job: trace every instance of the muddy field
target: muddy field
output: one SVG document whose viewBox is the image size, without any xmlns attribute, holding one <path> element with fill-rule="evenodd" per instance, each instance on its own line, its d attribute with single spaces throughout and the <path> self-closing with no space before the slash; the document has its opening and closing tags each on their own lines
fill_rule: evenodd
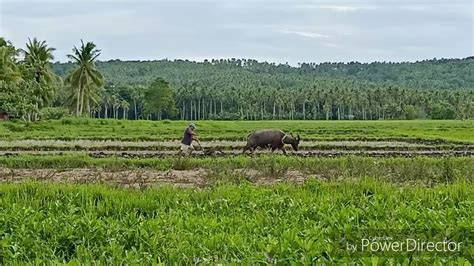
<svg viewBox="0 0 474 266">
<path fill-rule="evenodd" d="M 474 150 L 388 150 L 365 150 L 361 151 L 341 150 L 312 150 L 310 151 L 297 151 L 299 152 L 290 151 L 286 152 L 288 156 L 312 157 L 331 157 L 349 155 L 355 155 L 373 157 L 411 157 L 418 156 L 441 157 L 449 156 L 453 157 L 470 156 L 474 156 Z M 16 156 L 24 154 L 39 155 L 63 155 L 86 154 L 94 158 L 116 157 L 131 158 L 156 158 L 172 156 L 180 156 L 177 151 L 125 151 L 127 152 L 117 151 L 84 152 L 74 151 L 32 151 L 28 152 L 20 151 L 13 151 L 11 152 L 0 152 L 0 156 Z M 232 156 L 237 156 L 242 154 L 241 151 L 233 150 L 229 151 L 215 150 L 207 150 L 203 151 L 195 151 L 190 157 L 204 157 L 209 156 L 213 157 Z M 249 156 L 255 156 L 267 154 L 271 154 L 271 151 L 265 150 L 263 151 L 257 151 L 252 154 L 253 155 L 247 154 Z M 275 151 L 275 153 L 281 153 L 281 151 Z"/>
<path fill-rule="evenodd" d="M 258 169 L 237 169 L 233 167 L 229 169 L 220 169 L 218 173 L 197 163 L 192 168 L 175 168 L 164 171 L 152 167 L 144 168 L 136 167 L 124 169 L 116 168 L 107 169 L 96 167 L 85 166 L 81 168 L 76 166 L 68 167 L 58 164 L 58 168 L 49 166 L 31 167 L 27 164 L 15 168 L 0 168 L 0 182 L 22 182 L 26 180 L 77 184 L 86 183 L 101 183 L 141 189 L 147 187 L 166 184 L 181 187 L 204 187 L 223 180 L 243 180 L 258 184 L 271 184 L 281 182 L 303 183 L 307 178 L 329 179 L 337 179 L 344 174 L 344 169 L 320 169 L 313 165 L 308 173 L 308 168 L 293 169 L 278 165 L 281 168 L 277 174 L 268 170 L 270 166 L 266 167 L 262 166 Z M 178 160 L 179 142 L 175 141 L 107 141 L 85 140 L 68 141 L 58 140 L 14 140 L 10 141 L 2 140 L 0 144 L 0 156 L 6 159 L 18 157 L 25 155 L 34 155 L 28 158 L 41 158 L 45 155 L 71 155 L 87 155 L 93 158 L 119 157 L 123 160 L 130 158 L 169 158 Z M 346 141 L 306 141 L 301 143 L 299 151 L 295 152 L 287 145 L 288 160 L 295 157 L 320 157 L 325 158 L 353 155 L 365 157 L 397 157 L 439 157 L 440 159 L 454 157 L 474 157 L 474 144 L 443 141 Z M 202 143 L 202 150 L 199 145 L 195 145 L 196 149 L 190 157 L 199 158 L 227 157 L 229 160 L 245 158 L 263 158 L 272 152 L 268 149 L 260 149 L 245 157 L 233 157 L 241 155 L 245 142 L 237 141 L 208 141 Z M 387 174 L 388 178 L 396 177 L 397 182 L 411 171 L 408 167 L 401 166 L 384 170 L 379 175 Z M 431 182 L 430 176 L 432 171 L 421 163 L 425 170 L 424 176 L 409 177 L 409 181 L 427 177 L 426 184 Z M 401 173 L 393 174 L 394 169 L 399 169 Z M 448 171 L 443 168 L 434 172 Z M 281 150 L 274 153 L 281 154 Z"/>
<path fill-rule="evenodd" d="M 179 142 L 175 141 L 157 142 L 146 141 L 142 142 L 81 140 L 75 141 L 43 140 L 17 140 L 13 141 L 0 141 L 0 156 L 13 156 L 22 154 L 43 155 L 87 154 L 96 158 L 107 157 L 111 156 L 137 158 L 148 158 L 178 155 L 179 147 Z M 346 155 L 358 155 L 380 157 L 401 156 L 405 157 L 416 156 L 474 156 L 474 145 L 444 142 L 422 141 L 312 141 L 301 143 L 300 150 L 296 152 L 287 146 L 287 154 L 297 156 L 317 156 L 328 157 Z M 196 150 L 192 156 L 232 156 L 240 154 L 246 142 L 218 141 L 202 142 L 202 147 L 195 145 Z M 255 155 L 272 153 L 267 149 L 260 149 L 255 151 Z M 276 154 L 282 151 L 275 151 Z"/>
</svg>

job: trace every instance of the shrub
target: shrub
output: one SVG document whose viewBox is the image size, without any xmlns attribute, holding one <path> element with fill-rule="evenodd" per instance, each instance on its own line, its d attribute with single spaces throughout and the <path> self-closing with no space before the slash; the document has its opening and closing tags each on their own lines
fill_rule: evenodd
<svg viewBox="0 0 474 266">
<path fill-rule="evenodd" d="M 41 109 L 39 115 L 41 120 L 56 120 L 61 119 L 68 116 L 69 115 L 69 111 L 67 108 L 57 107 L 49 107 Z"/>
</svg>

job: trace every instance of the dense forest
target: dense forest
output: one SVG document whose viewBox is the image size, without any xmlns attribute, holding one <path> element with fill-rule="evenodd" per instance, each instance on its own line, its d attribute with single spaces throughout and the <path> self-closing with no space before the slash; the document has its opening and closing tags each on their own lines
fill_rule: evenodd
<svg viewBox="0 0 474 266">
<path fill-rule="evenodd" d="M 207 60 L 203 62 L 194 62 L 185 60 L 133 61 L 110 60 L 106 62 L 98 61 L 100 52 L 91 41 L 73 49 L 73 53 L 67 56 L 71 61 L 67 63 L 52 63 L 54 49 L 35 39 L 29 42 L 25 50 L 18 50 L 2 39 L 0 50 L 2 65 L 0 71 L 0 108 L 26 120 L 46 118 L 55 118 L 68 114 L 83 116 L 129 119 L 184 119 L 189 120 L 212 119 L 320 119 L 331 120 L 354 119 L 474 119 L 474 58 L 429 60 L 411 63 L 376 62 L 372 63 L 303 63 L 295 67 L 284 64 L 275 64 L 248 59 Z M 31 92 L 38 96 L 31 98 Z"/>
<path fill-rule="evenodd" d="M 111 101 L 106 99 L 101 109 L 101 116 L 105 116 L 105 109 L 113 107 L 113 101 L 118 109 L 122 109 L 119 102 L 124 100 L 132 106 L 128 117 L 141 117 L 142 98 L 138 95 L 154 78 L 161 77 L 170 82 L 174 92 L 177 110 L 175 116 L 164 113 L 165 117 L 174 117 L 191 120 L 206 119 L 413 119 L 417 118 L 452 119 L 457 118 L 464 119 L 473 117 L 474 85 L 474 57 L 464 59 L 453 59 L 429 60 L 413 63 L 340 63 L 302 64 L 298 67 L 279 65 L 242 59 L 216 60 L 197 62 L 179 60 L 141 61 L 123 61 L 115 60 L 104 62 L 97 62 L 97 68 L 103 73 L 109 85 L 105 87 L 107 97 L 116 97 Z M 53 65 L 56 73 L 64 77 L 75 65 L 71 63 L 57 64 Z"/>
<path fill-rule="evenodd" d="M 229 76 L 260 77 L 284 78 L 294 80 L 294 75 L 303 78 L 350 78 L 365 81 L 403 86 L 412 88 L 429 89 L 447 89 L 470 88 L 474 87 L 474 56 L 463 59 L 435 59 L 416 62 L 412 63 L 408 62 L 399 63 L 385 62 L 361 63 L 357 62 L 343 63 L 303 63 L 296 67 L 292 67 L 286 64 L 276 64 L 247 59 L 224 59 L 199 62 L 185 60 L 133 61 L 112 60 L 105 62 L 97 62 L 97 66 L 104 74 L 108 81 L 118 84 L 127 84 L 148 83 L 158 75 L 174 82 L 182 78 L 197 79 L 198 74 L 200 79 L 215 79 L 221 75 Z M 54 68 L 57 73 L 64 76 L 75 66 L 70 63 L 55 63 Z"/>
</svg>

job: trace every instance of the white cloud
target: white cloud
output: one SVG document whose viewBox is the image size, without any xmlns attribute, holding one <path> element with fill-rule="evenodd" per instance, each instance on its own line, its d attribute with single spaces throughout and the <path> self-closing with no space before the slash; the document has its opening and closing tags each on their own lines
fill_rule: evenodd
<svg viewBox="0 0 474 266">
<path fill-rule="evenodd" d="M 324 43 L 323 45 L 330 48 L 341 48 L 341 45 L 340 44 L 332 43 Z"/>
<path fill-rule="evenodd" d="M 306 8 L 320 9 L 327 10 L 337 12 L 354 12 L 364 10 L 374 10 L 378 9 L 378 6 L 372 5 L 361 6 L 357 5 L 349 6 L 351 5 L 316 5 L 312 4 L 314 5 L 302 5 L 299 7 Z"/>
<path fill-rule="evenodd" d="M 319 38 L 330 38 L 330 36 L 328 35 L 318 33 L 314 32 L 303 31 L 285 30 L 280 30 L 279 32 L 286 34 L 298 35 L 299 36 L 309 38 L 314 38 L 312 39 Z"/>
<path fill-rule="evenodd" d="M 418 5 L 405 5 L 401 6 L 401 8 L 406 10 L 413 11 L 423 11 L 427 10 L 427 7 L 426 6 Z"/>
<path fill-rule="evenodd" d="M 432 48 L 433 47 L 425 46 L 420 46 L 422 45 L 415 46 L 405 45 L 407 46 L 402 46 L 398 49 L 402 51 L 415 52 L 420 52 L 425 51 Z"/>
<path fill-rule="evenodd" d="M 332 6 L 322 5 L 324 6 L 319 6 L 320 9 L 327 9 L 333 11 L 342 12 L 355 11 L 360 9 L 360 7 L 350 6 Z"/>
</svg>

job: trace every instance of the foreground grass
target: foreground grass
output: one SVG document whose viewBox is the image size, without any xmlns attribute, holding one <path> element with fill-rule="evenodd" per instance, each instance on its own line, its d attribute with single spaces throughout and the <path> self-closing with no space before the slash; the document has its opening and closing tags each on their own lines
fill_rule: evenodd
<svg viewBox="0 0 474 266">
<path fill-rule="evenodd" d="M 356 156 L 344 156 L 331 158 L 323 157 L 298 157 L 278 155 L 219 157 L 194 157 L 185 158 L 173 156 L 158 158 L 132 159 L 116 157 L 100 158 L 93 158 L 86 155 L 63 155 L 41 156 L 22 155 L 11 157 L 0 157 L 0 168 L 15 169 L 60 169 L 83 168 L 99 168 L 105 171 L 111 171 L 127 169 L 147 168 L 162 171 L 173 170 L 187 170 L 200 168 L 209 170 L 213 182 L 233 180 L 240 180 L 240 176 L 232 171 L 236 169 L 254 169 L 259 171 L 261 175 L 276 178 L 283 176 L 289 170 L 297 170 L 307 176 L 313 176 L 320 179 L 335 180 L 361 178 L 368 176 L 381 180 L 397 183 L 421 183 L 427 185 L 442 183 L 450 183 L 460 180 L 464 180 L 470 183 L 474 182 L 474 157 L 441 157 L 437 158 L 421 157 L 406 158 L 402 157 L 388 158 L 379 158 Z"/>
<path fill-rule="evenodd" d="M 244 140 L 248 133 L 258 129 L 273 128 L 278 128 L 288 132 L 299 133 L 304 140 L 339 140 L 343 139 L 380 140 L 400 139 L 405 140 L 438 140 L 474 143 L 474 121 L 416 120 L 412 121 L 197 121 L 198 129 L 202 140 Z M 136 121 L 104 119 L 68 119 L 52 121 L 45 121 L 27 125 L 15 122 L 0 122 L 0 139 L 59 139 L 66 140 L 87 139 L 108 140 L 112 139 L 123 140 L 176 140 L 182 138 L 182 132 L 188 123 L 184 121 Z"/>
<path fill-rule="evenodd" d="M 202 190 L 181 189 L 168 187 L 156 188 L 142 192 L 101 186 L 74 186 L 32 183 L 14 184 L 5 184 L 0 187 L 0 264 L 27 263 L 37 264 L 58 262 L 118 264 L 129 263 L 135 264 L 164 263 L 192 264 L 198 262 L 220 263 L 224 262 L 255 263 L 342 263 L 351 261 L 366 264 L 381 263 L 424 264 L 453 262 L 457 265 L 467 265 L 472 257 L 472 234 L 451 235 L 454 231 L 467 232 L 474 227 L 474 187 L 463 183 L 439 186 L 433 188 L 407 187 L 403 189 L 368 179 L 355 183 L 342 182 L 338 183 L 311 181 L 302 186 L 285 184 L 269 187 L 258 187 L 246 184 L 236 185 L 224 185 Z M 416 237 L 445 237 L 465 241 L 466 248 L 451 256 L 424 254 L 398 254 L 390 258 L 360 257 L 343 250 L 344 239 L 350 235 L 356 236 L 357 229 L 410 229 Z"/>
</svg>

